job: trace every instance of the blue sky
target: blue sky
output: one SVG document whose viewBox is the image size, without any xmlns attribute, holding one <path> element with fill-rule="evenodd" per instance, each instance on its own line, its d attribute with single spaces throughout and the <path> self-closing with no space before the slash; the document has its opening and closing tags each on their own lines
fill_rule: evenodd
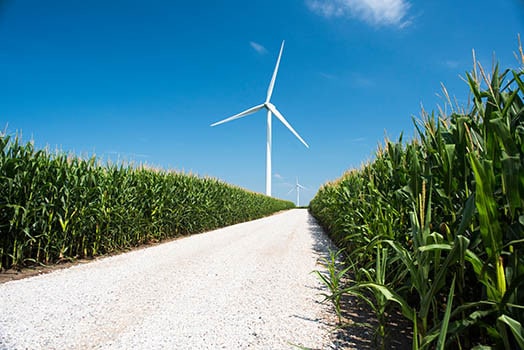
<svg viewBox="0 0 524 350">
<path fill-rule="evenodd" d="M 102 159 L 123 160 L 214 177 L 257 192 L 265 192 L 265 112 L 211 128 L 210 124 L 263 102 L 282 40 L 286 40 L 272 101 L 310 146 L 308 150 L 273 117 L 273 196 L 294 201 L 295 194 L 288 194 L 296 178 L 309 189 L 301 192 L 302 202 L 307 204 L 321 185 L 372 158 L 375 150 L 386 134 L 395 140 L 403 130 L 406 137 L 413 136 L 412 116 L 419 117 L 422 105 L 430 112 L 446 102 L 439 97 L 442 83 L 464 106 L 468 101 L 467 87 L 460 77 L 472 67 L 472 48 L 485 67 L 491 66 L 493 52 L 504 67 L 516 67 L 517 34 L 524 28 L 524 4 L 523 0 L 475 1 L 342 0 L 246 1 L 164 1 L 100 0 L 80 1 L 0 0 L 0 128 L 11 134 L 22 132 L 24 141 L 33 139 L 37 146 L 85 155 L 95 154 Z"/>
</svg>

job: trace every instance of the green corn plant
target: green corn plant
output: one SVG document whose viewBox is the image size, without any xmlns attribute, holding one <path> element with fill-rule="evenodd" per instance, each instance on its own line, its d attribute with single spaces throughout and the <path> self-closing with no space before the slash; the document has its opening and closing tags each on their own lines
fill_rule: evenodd
<svg viewBox="0 0 524 350">
<path fill-rule="evenodd" d="M 342 323 L 341 300 L 342 295 L 341 291 L 344 280 L 348 271 L 350 270 L 351 266 L 341 268 L 340 265 L 342 263 L 340 257 L 344 250 L 339 250 L 335 252 L 329 249 L 329 258 L 321 258 L 321 262 L 323 266 L 327 271 L 327 274 L 321 271 L 315 270 L 314 272 L 328 289 L 329 293 L 322 293 L 326 300 L 330 300 L 335 308 L 339 324 Z"/>
<path fill-rule="evenodd" d="M 510 349 L 523 347 L 524 327 L 524 246 L 524 89 L 522 69 L 501 71 L 496 64 L 489 76 L 476 60 L 473 71 L 465 75 L 471 94 L 471 111 L 456 106 L 449 115 L 422 112 L 424 120 L 414 121 L 416 138 L 408 143 L 387 141 L 377 151 L 375 159 L 359 169 L 349 171 L 339 179 L 323 186 L 310 203 L 310 210 L 338 244 L 346 249 L 346 257 L 360 273 L 348 288 L 382 294 L 383 298 L 371 306 L 379 310 L 383 300 L 398 306 L 414 326 L 413 348 L 473 348 L 492 347 Z M 382 260 L 383 253 L 370 248 L 378 245 L 388 248 L 385 279 L 389 283 L 377 283 L 372 273 L 373 265 Z M 452 106 L 448 92 L 443 88 L 448 104 Z M 520 57 L 524 60 L 523 49 L 519 47 Z"/>
<path fill-rule="evenodd" d="M 29 264 L 45 264 L 108 253 L 149 242 L 182 235 L 191 234 L 257 218 L 282 210 L 294 207 L 293 203 L 272 198 L 223 183 L 218 180 L 128 164 L 104 164 L 95 157 L 85 159 L 60 152 L 52 153 L 47 150 L 36 150 L 31 143 L 22 144 L 18 136 L 0 135 L 0 268 L 4 269 Z"/>
<path fill-rule="evenodd" d="M 342 289 L 340 293 L 347 293 L 358 297 L 367 303 L 371 308 L 377 318 L 378 323 L 378 327 L 375 331 L 375 342 L 380 349 L 386 349 L 386 334 L 388 303 L 391 299 L 387 293 L 382 292 L 387 289 L 386 272 L 388 265 L 388 249 L 377 246 L 375 247 L 376 255 L 376 260 L 373 268 L 362 268 L 358 270 L 361 277 L 356 280 L 352 286 Z"/>
</svg>

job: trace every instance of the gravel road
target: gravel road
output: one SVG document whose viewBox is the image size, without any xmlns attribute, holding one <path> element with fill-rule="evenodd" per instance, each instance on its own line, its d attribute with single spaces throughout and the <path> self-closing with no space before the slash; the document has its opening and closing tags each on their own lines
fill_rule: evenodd
<svg viewBox="0 0 524 350">
<path fill-rule="evenodd" d="M 295 349 L 299 346 L 316 349 L 332 349 L 329 334 L 333 318 L 329 305 L 319 303 L 322 299 L 322 287 L 317 278 L 311 271 L 322 268 L 317 260 L 326 254 L 330 242 L 306 210 L 294 209 L 269 217 L 173 241 L 30 278 L 0 284 L 0 349 Z"/>
</svg>

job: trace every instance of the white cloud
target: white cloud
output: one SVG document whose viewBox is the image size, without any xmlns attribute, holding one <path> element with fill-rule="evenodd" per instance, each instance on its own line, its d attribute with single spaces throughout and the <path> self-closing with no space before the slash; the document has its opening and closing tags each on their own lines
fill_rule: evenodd
<svg viewBox="0 0 524 350">
<path fill-rule="evenodd" d="M 337 76 L 329 73 L 320 72 L 319 75 L 323 78 L 329 80 L 336 80 L 337 78 Z"/>
<path fill-rule="evenodd" d="M 265 54 L 267 53 L 267 49 L 263 46 L 255 42 L 251 41 L 250 40 L 250 45 L 257 53 L 261 54 Z"/>
<path fill-rule="evenodd" d="M 274 173 L 274 178 L 282 180 L 284 179 L 284 177 L 278 173 Z"/>
<path fill-rule="evenodd" d="M 447 60 L 443 63 L 444 65 L 444 66 L 450 69 L 456 69 L 460 66 L 460 62 L 459 61 L 451 60 Z"/>
<path fill-rule="evenodd" d="M 411 5 L 407 0 L 305 0 L 307 6 L 311 11 L 327 18 L 338 17 L 358 18 L 374 26 L 391 26 L 403 28 L 410 24 L 410 20 L 407 18 L 407 13 Z"/>
<path fill-rule="evenodd" d="M 371 88 L 376 86 L 375 80 L 371 77 L 363 74 L 362 73 L 354 72 L 355 73 L 350 73 L 348 77 L 349 81 L 350 84 L 355 87 L 362 88 Z"/>
<path fill-rule="evenodd" d="M 134 153 L 130 152 L 129 152 L 107 151 L 102 154 L 104 154 L 108 156 L 116 156 L 120 160 L 131 160 L 137 158 L 148 158 L 151 156 L 147 154 Z"/>
</svg>

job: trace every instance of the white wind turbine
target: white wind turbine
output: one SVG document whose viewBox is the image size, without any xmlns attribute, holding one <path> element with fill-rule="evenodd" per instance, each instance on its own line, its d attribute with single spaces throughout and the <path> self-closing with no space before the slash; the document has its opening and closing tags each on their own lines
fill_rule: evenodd
<svg viewBox="0 0 524 350">
<path fill-rule="evenodd" d="M 250 115 L 264 108 L 267 109 L 267 146 L 266 151 L 267 155 L 266 162 L 266 195 L 271 196 L 271 157 L 272 135 L 271 129 L 272 115 L 273 113 L 308 149 L 310 147 L 293 128 L 270 101 L 274 86 L 285 41 L 283 41 L 270 84 L 269 85 L 265 102 L 250 108 L 242 112 L 215 123 L 211 124 L 211 126 L 215 126 L 221 124 Z"/>
<path fill-rule="evenodd" d="M 306 190 L 307 188 L 298 183 L 298 176 L 296 179 L 296 185 L 287 193 L 289 194 L 294 190 L 296 190 L 297 195 L 296 206 L 299 207 L 300 205 L 300 189 L 302 189 Z"/>
</svg>

